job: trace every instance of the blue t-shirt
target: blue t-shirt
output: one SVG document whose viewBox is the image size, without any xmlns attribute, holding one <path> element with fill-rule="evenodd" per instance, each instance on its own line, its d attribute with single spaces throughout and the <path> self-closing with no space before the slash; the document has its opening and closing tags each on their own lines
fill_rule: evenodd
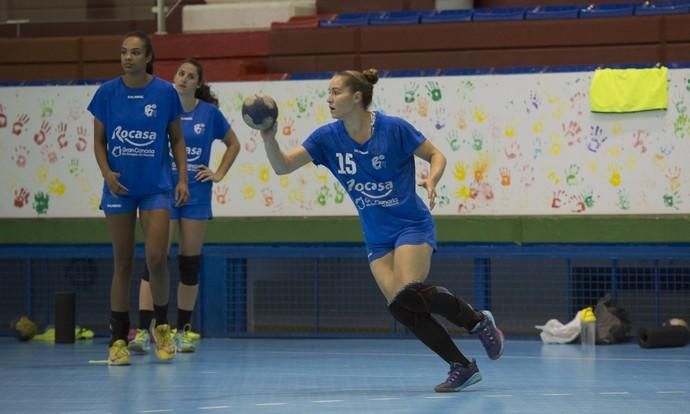
<svg viewBox="0 0 690 414">
<path fill-rule="evenodd" d="M 211 205 L 212 181 L 202 182 L 194 178 L 200 165 L 209 166 L 212 144 L 215 139 L 222 140 L 231 127 L 219 109 L 215 106 L 207 102 L 199 100 L 195 108 L 190 112 L 183 113 L 181 119 L 186 146 L 189 190 L 190 195 L 186 205 Z M 173 180 L 178 181 L 178 171 L 173 163 Z"/>
<path fill-rule="evenodd" d="M 358 210 L 367 243 L 388 243 L 404 228 L 411 226 L 433 226 L 433 220 L 427 207 L 416 192 L 416 185 L 414 151 L 425 141 L 424 136 L 411 125 L 402 119 L 376 112 L 373 136 L 361 146 L 348 135 L 342 119 L 323 126 L 312 133 L 303 144 L 315 164 L 327 166 L 348 193 Z"/>
<path fill-rule="evenodd" d="M 178 94 L 170 83 L 155 77 L 143 88 L 130 88 L 125 85 L 122 76 L 100 85 L 87 109 L 104 125 L 107 143 L 108 165 L 114 171 L 120 173 L 119 181 L 128 189 L 128 196 L 135 197 L 169 191 L 173 188 L 169 152 L 168 125 L 179 117 L 183 110 Z M 103 191 L 108 191 L 106 183 Z"/>
</svg>

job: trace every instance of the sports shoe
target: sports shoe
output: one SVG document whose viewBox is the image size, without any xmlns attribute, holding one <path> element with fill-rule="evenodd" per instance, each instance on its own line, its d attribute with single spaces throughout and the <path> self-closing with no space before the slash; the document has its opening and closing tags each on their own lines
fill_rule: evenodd
<svg viewBox="0 0 690 414">
<path fill-rule="evenodd" d="M 177 331 L 174 337 L 175 344 L 178 351 L 184 353 L 190 353 L 195 352 L 195 348 L 192 337 L 188 334 L 192 333 L 190 324 L 186 324 L 182 331 Z"/>
<path fill-rule="evenodd" d="M 474 359 L 471 363 L 469 366 L 465 367 L 459 363 L 453 363 L 450 365 L 449 376 L 445 381 L 434 388 L 434 392 L 457 392 L 462 390 L 471 385 L 478 383 L 482 378 Z"/>
<path fill-rule="evenodd" d="M 501 330 L 496 327 L 494 318 L 491 312 L 487 310 L 482 311 L 482 313 L 485 317 L 472 329 L 471 334 L 477 334 L 483 345 L 489 358 L 493 360 L 496 360 L 500 358 L 504 349 L 504 336 Z"/>
<path fill-rule="evenodd" d="M 148 331 L 144 329 L 137 329 L 134 339 L 130 341 L 128 345 L 128 349 L 132 352 L 141 354 L 149 352 L 150 348 L 150 335 Z"/>
<path fill-rule="evenodd" d="M 117 339 L 109 348 L 108 365 L 115 366 L 126 365 L 130 365 L 129 358 L 129 353 L 126 342 L 122 339 Z"/>
<path fill-rule="evenodd" d="M 170 360 L 174 358 L 176 353 L 176 349 L 170 327 L 168 324 L 162 324 L 155 327 L 153 334 L 156 344 L 155 351 L 158 358 L 162 360 Z"/>
<path fill-rule="evenodd" d="M 194 332 L 190 330 L 187 334 L 187 337 L 190 341 L 195 342 L 193 341 L 198 341 L 202 338 L 201 337 L 200 333 Z M 177 333 L 177 329 L 175 327 L 173 330 L 172 328 L 172 333 L 175 335 Z"/>
</svg>

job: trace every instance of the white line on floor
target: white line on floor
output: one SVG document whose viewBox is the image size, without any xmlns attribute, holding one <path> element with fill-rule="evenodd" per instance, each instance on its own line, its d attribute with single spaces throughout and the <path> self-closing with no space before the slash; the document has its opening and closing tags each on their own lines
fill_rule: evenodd
<svg viewBox="0 0 690 414">
<path fill-rule="evenodd" d="M 343 402 L 343 400 L 317 400 L 315 401 L 311 401 L 312 403 L 321 404 L 330 403 Z"/>
<path fill-rule="evenodd" d="M 685 394 L 688 392 L 684 391 L 658 391 L 655 393 L 660 394 Z"/>
</svg>

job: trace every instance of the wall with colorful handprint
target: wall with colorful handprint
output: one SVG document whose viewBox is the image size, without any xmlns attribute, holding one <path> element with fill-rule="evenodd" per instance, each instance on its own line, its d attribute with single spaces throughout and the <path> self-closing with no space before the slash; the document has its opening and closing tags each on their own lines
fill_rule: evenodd
<svg viewBox="0 0 690 414">
<path fill-rule="evenodd" d="M 434 213 L 441 215 L 566 215 L 589 214 L 677 214 L 690 212 L 690 168 L 683 160 L 690 152 L 690 69 L 669 70 L 669 110 L 630 114 L 590 114 L 588 96 L 592 72 L 401 78 L 384 78 L 376 85 L 373 108 L 405 118 L 419 129 L 447 156 L 449 166 L 437 189 L 439 197 Z M 93 86 L 0 87 L 0 149 L 5 158 L 0 167 L 0 217 L 98 217 L 102 180 L 93 156 L 92 117 L 85 109 L 97 87 Z M 356 215 L 356 211 L 348 197 L 326 169 L 311 164 L 287 176 L 276 176 L 270 168 L 258 132 L 248 128 L 241 120 L 240 109 L 244 96 L 257 92 L 271 94 L 280 106 L 278 140 L 285 151 L 298 145 L 318 126 L 331 121 L 326 101 L 327 80 L 217 83 L 211 85 L 242 144 L 242 151 L 225 179 L 214 185 L 213 202 L 215 216 L 307 216 Z M 220 162 L 223 145 L 215 143 L 211 168 Z M 418 159 L 417 173 L 420 178 L 428 173 L 428 164 Z"/>
</svg>

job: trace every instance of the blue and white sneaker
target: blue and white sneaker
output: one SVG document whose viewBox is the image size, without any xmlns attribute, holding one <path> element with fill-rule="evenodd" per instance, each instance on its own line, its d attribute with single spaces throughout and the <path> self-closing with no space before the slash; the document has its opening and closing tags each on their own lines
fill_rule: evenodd
<svg viewBox="0 0 690 414">
<path fill-rule="evenodd" d="M 434 392 L 457 392 L 462 390 L 471 385 L 478 383 L 482 378 L 477 366 L 476 360 L 472 360 L 469 366 L 465 367 L 459 363 L 453 363 L 450 365 L 449 376 L 445 381 L 434 388 Z"/>
<path fill-rule="evenodd" d="M 482 313 L 485 317 L 471 331 L 472 334 L 477 334 L 483 345 L 489 358 L 493 360 L 499 359 L 503 353 L 504 347 L 504 336 L 501 330 L 496 327 L 494 318 L 491 312 L 487 310 L 482 311 Z"/>
</svg>

